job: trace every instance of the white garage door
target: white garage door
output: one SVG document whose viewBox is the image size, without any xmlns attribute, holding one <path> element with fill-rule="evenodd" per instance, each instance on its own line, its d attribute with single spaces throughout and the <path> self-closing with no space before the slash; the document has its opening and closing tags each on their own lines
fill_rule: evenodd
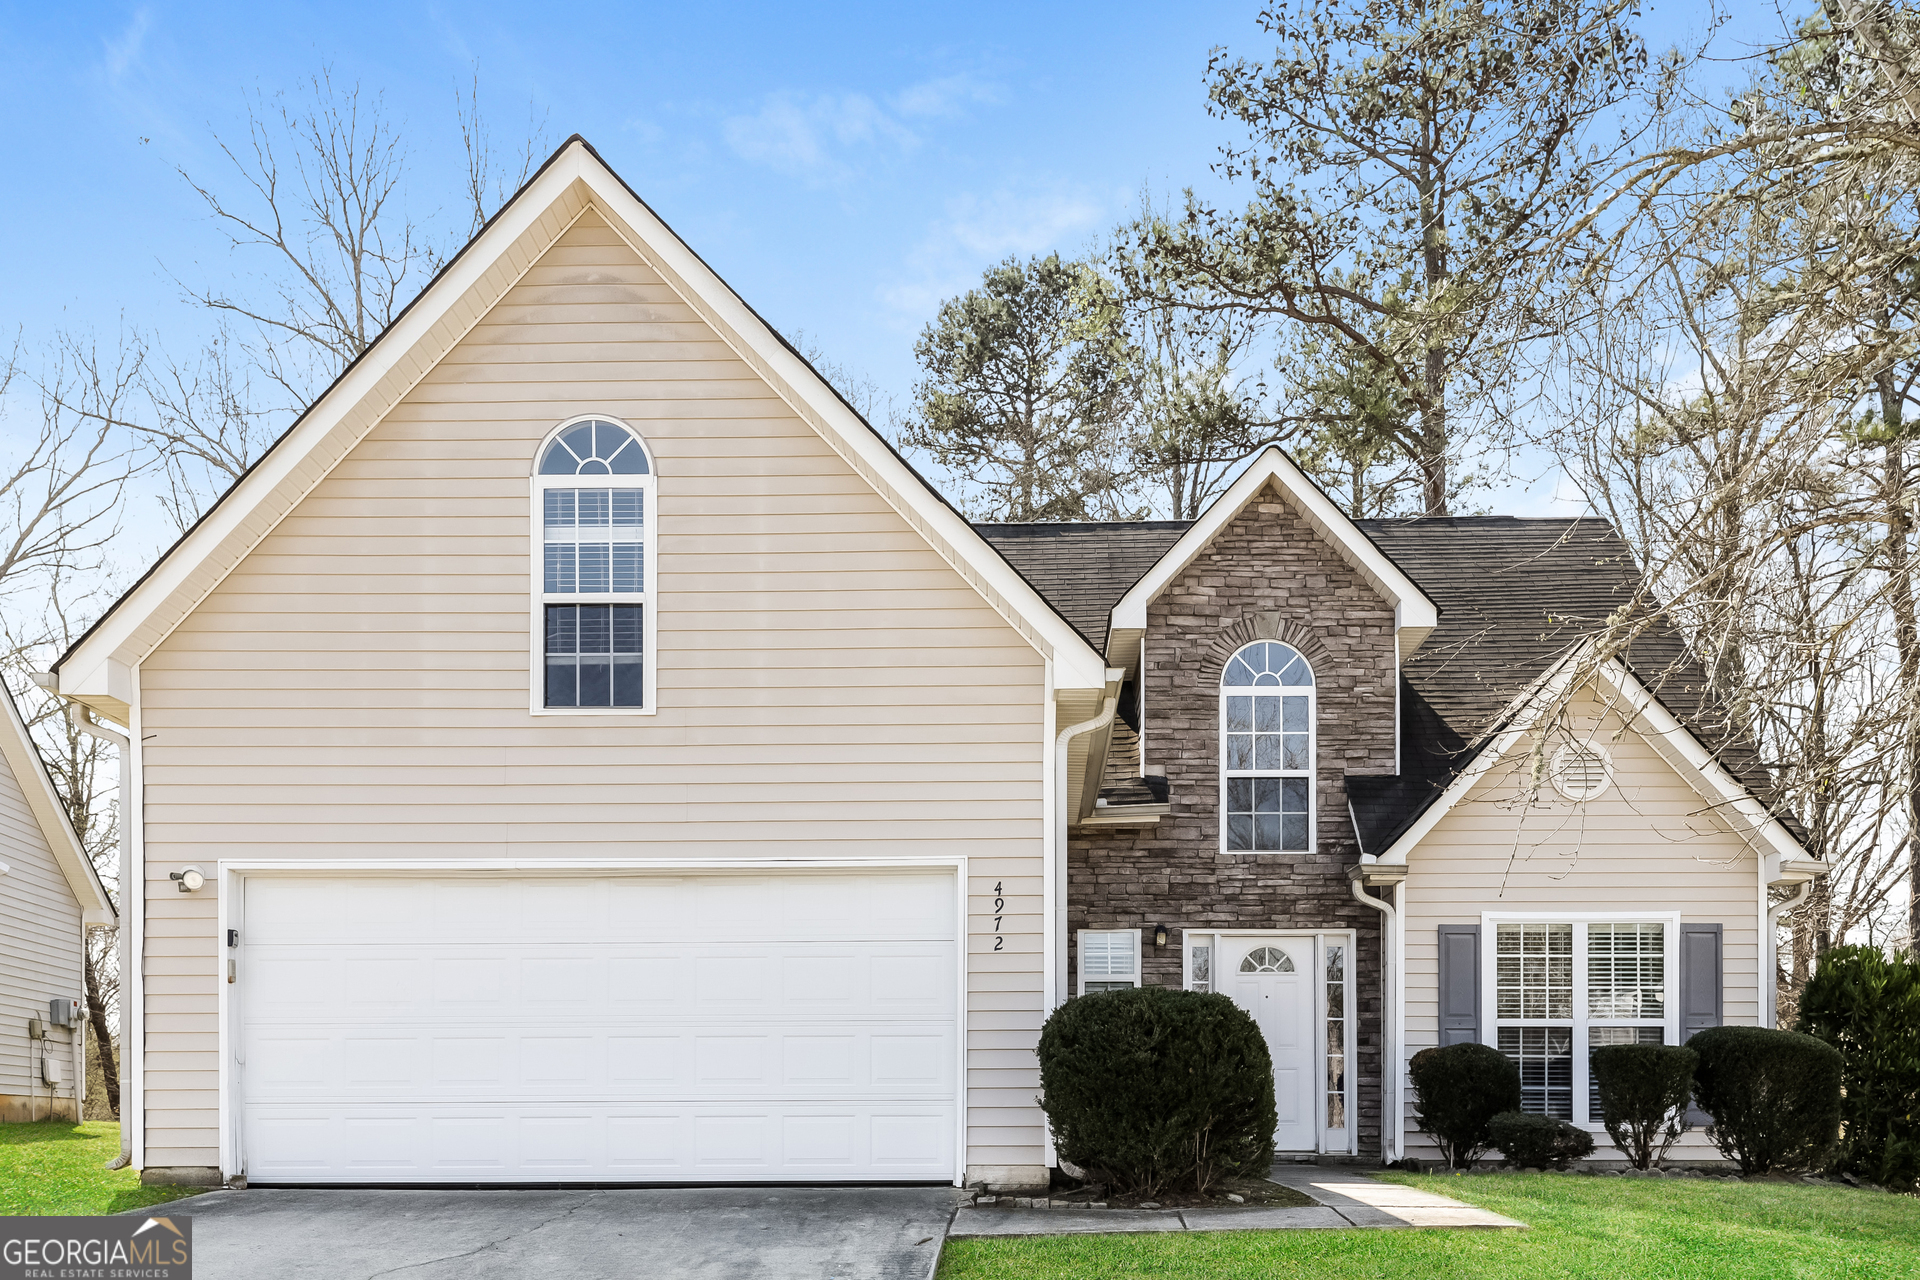
<svg viewBox="0 0 1920 1280">
<path fill-rule="evenodd" d="M 325 1182 L 950 1180 L 955 1175 L 959 1084 L 957 906 L 952 872 L 697 875 L 352 877 L 251 876 L 245 883 L 237 980 L 237 1134 L 247 1176 L 257 1183 Z"/>
</svg>

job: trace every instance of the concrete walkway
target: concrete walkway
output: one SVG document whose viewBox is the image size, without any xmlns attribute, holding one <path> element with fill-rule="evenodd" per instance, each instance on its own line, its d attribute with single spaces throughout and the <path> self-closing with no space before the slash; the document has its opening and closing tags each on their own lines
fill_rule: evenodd
<svg viewBox="0 0 1920 1280">
<path fill-rule="evenodd" d="M 169 1212 L 193 1218 L 196 1280 L 526 1280 L 681 1280 L 930 1280 L 950 1215 L 963 1194 L 952 1187 L 817 1187 L 463 1191 L 258 1189 L 216 1192 L 179 1202 Z"/>
<path fill-rule="evenodd" d="M 1408 1228 L 1522 1228 L 1524 1224 L 1446 1197 L 1391 1183 L 1379 1182 L 1348 1169 L 1289 1164 L 1275 1166 L 1271 1180 L 1306 1194 L 1318 1202 L 1315 1206 L 1136 1210 L 1017 1209 L 964 1206 L 955 1214 L 950 1237 L 988 1237 L 1103 1233 L 1291 1229 Z"/>
</svg>

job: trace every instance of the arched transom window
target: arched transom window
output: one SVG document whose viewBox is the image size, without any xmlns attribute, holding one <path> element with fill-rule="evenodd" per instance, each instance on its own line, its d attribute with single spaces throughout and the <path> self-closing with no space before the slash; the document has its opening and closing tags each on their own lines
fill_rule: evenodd
<svg viewBox="0 0 1920 1280">
<path fill-rule="evenodd" d="M 542 448 L 535 473 L 537 634 L 541 658 L 536 683 L 535 710 L 651 711 L 654 680 L 648 656 L 652 647 L 653 467 L 643 444 L 630 428 L 602 416 L 565 423 Z"/>
<path fill-rule="evenodd" d="M 1295 971 L 1294 963 L 1286 952 L 1276 947 L 1262 946 L 1251 950 L 1242 960 L 1239 972 L 1244 973 L 1290 973 Z"/>
<path fill-rule="evenodd" d="M 1224 844 L 1232 852 L 1304 852 L 1312 849 L 1314 836 L 1312 806 L 1315 743 L 1314 676 L 1306 659 L 1288 644 L 1263 641 L 1244 646 L 1228 662 L 1222 676 L 1221 709 Z"/>
</svg>

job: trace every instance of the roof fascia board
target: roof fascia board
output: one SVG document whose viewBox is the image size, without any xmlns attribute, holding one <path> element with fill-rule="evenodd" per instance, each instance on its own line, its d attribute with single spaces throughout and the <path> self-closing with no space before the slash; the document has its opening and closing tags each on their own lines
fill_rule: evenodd
<svg viewBox="0 0 1920 1280">
<path fill-rule="evenodd" d="M 1412 825 L 1374 860 L 1379 864 L 1405 865 L 1408 852 L 1419 844 L 1460 800 L 1500 762 L 1537 720 L 1541 711 L 1566 692 L 1582 650 L 1575 650 L 1546 671 L 1510 702 L 1497 722 L 1506 725 L 1489 741 L 1484 740 L 1467 766 L 1420 815 Z"/>
<path fill-rule="evenodd" d="M 1748 829 L 1765 840 L 1767 853 L 1785 860 L 1809 860 L 1810 855 L 1775 816 L 1742 784 L 1624 663 L 1616 659 L 1601 666 L 1600 675 L 1652 730 L 1651 743 L 1664 760 L 1689 780 L 1703 798 L 1736 812 L 1747 822 Z"/>
<path fill-rule="evenodd" d="M 533 232 L 579 178 L 579 156 L 562 156 L 535 178 L 462 254 L 233 487 L 58 666 L 63 694 L 103 693 L 114 663 L 134 667 L 246 556 L 244 550 L 188 603 L 159 637 L 140 645 L 139 633 L 175 593 L 189 587 L 192 576 L 283 487 L 292 491 L 282 510 L 247 542 L 250 551 L 333 467 L 312 472 L 307 465 L 324 440 L 418 348 L 447 315 L 526 233 Z M 499 299 L 489 300 L 441 351 L 434 352 L 391 400 L 397 404 Z M 362 439 L 392 407 L 388 403 L 355 436 Z M 585 210 L 582 206 L 548 240 L 548 246 Z M 539 255 L 536 251 L 512 277 L 516 281 Z"/>
<path fill-rule="evenodd" d="M 1786 859 L 1807 859 L 1809 855 L 1780 823 L 1645 686 L 1619 658 L 1610 659 L 1599 667 L 1600 676 L 1652 730 L 1652 746 L 1705 800 L 1734 809 L 1767 844 L 1762 856 Z M 1508 725 L 1486 746 L 1403 834 L 1376 859 L 1381 864 L 1405 864 L 1408 854 L 1536 724 L 1541 714 L 1564 694 L 1593 642 L 1588 641 L 1566 656 L 1513 701 L 1503 716 Z"/>
<path fill-rule="evenodd" d="M 27 801 L 37 825 L 79 906 L 86 924 L 112 925 L 118 921 L 113 904 L 80 842 L 65 807 L 53 787 L 44 762 L 8 690 L 4 695 L 6 730 L 0 737 L 0 751 Z"/>
<path fill-rule="evenodd" d="M 1394 608 L 1396 631 L 1400 637 L 1400 659 L 1405 661 L 1437 624 L 1438 608 L 1422 589 L 1367 537 L 1277 446 L 1267 446 L 1224 494 L 1214 502 L 1113 608 L 1109 624 L 1112 629 L 1145 629 L 1148 606 L 1272 481 L 1314 529 Z"/>
<path fill-rule="evenodd" d="M 725 282 L 608 169 L 591 158 L 583 166 L 583 178 L 612 227 L 788 405 L 1040 653 L 1055 660 L 1055 688 L 1105 688 L 1106 662 L 975 529 L 948 505 L 938 500 L 871 428 Z"/>
</svg>

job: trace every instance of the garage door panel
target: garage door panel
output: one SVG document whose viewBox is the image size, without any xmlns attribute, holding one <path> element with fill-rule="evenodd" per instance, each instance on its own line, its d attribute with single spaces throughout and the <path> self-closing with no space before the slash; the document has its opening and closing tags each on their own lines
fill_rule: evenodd
<svg viewBox="0 0 1920 1280">
<path fill-rule="evenodd" d="M 950 1109 L 828 1106 L 711 1105 L 693 1109 L 637 1108 L 630 1105 L 452 1110 L 392 1105 L 336 1109 L 248 1107 L 249 1177 L 256 1181 L 421 1181 L 573 1179 L 867 1177 L 938 1180 L 950 1177 L 955 1163 L 953 1117 Z"/>
<path fill-rule="evenodd" d="M 240 959 L 239 1122 L 248 1175 L 256 1181 L 875 1178 L 948 1179 L 954 1171 L 959 1087 L 954 879 L 950 873 L 793 875 L 479 879 L 249 879 Z M 343 911 L 332 930 L 314 918 Z"/>
<path fill-rule="evenodd" d="M 654 1029 L 641 1034 L 601 1029 L 567 1033 L 458 1024 L 374 1034 L 356 1027 L 248 1034 L 243 1055 L 248 1095 L 254 1101 L 366 1101 L 428 1096 L 474 1102 L 516 1096 L 541 1100 L 574 1096 L 613 1100 L 638 1094 L 687 1101 L 757 1095 L 796 1099 L 843 1096 L 851 1092 L 876 1098 L 905 1098 L 954 1093 L 958 1038 L 950 1024 L 889 1022 L 865 1026 L 840 1024 L 830 1032 L 797 1028 L 745 1032 L 735 1023 L 715 1021 L 707 1028 Z"/>
</svg>

